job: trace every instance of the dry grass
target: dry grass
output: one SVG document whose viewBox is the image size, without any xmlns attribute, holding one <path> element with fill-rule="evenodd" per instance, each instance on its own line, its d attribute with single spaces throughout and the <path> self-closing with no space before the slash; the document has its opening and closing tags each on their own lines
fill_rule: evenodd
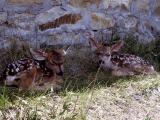
<svg viewBox="0 0 160 120">
<path fill-rule="evenodd" d="M 116 77 L 110 76 L 110 74 L 96 68 L 96 63 L 94 57 L 88 48 L 77 48 L 72 47 L 69 54 L 66 58 L 65 71 L 63 89 L 57 93 L 53 93 L 49 91 L 43 92 L 39 92 L 29 91 L 25 93 L 20 93 L 15 90 L 1 87 L 0 102 L 0 120 L 9 120 L 13 119 L 24 120 L 86 120 L 125 120 L 123 119 L 132 120 L 158 120 L 159 116 L 160 106 L 159 99 L 160 101 L 160 75 L 150 76 L 124 77 Z M 18 59 L 22 57 L 29 56 L 26 49 L 22 50 L 13 50 L 16 48 L 16 44 L 12 44 L 13 46 L 7 50 L 7 52 L 3 54 L 3 58 L 1 62 L 6 64 L 11 61 Z M 1 65 L 1 69 L 3 69 L 5 65 Z M 22 53 L 20 54 L 17 57 L 17 53 Z"/>
<path fill-rule="evenodd" d="M 50 92 L 44 93 L 31 93 L 31 92 L 24 94 L 16 94 L 10 93 L 12 94 L 5 93 L 3 99 L 6 103 L 1 110 L 0 114 L 2 119 L 29 119 L 33 120 L 37 119 L 50 120 L 52 119 L 59 120 L 114 120 L 112 119 L 119 120 L 127 119 L 132 120 L 143 120 L 147 118 L 151 118 L 155 120 L 159 118 L 160 103 L 158 102 L 160 99 L 159 94 L 160 96 L 160 76 L 158 75 L 156 76 L 150 76 L 146 77 L 140 76 L 136 78 L 119 78 L 117 82 L 109 86 L 105 86 L 101 87 L 101 86 L 83 90 L 75 91 L 70 90 L 66 89 L 57 94 L 51 93 Z M 107 82 L 107 76 L 103 76 L 102 74 L 97 76 L 97 80 L 101 80 L 102 77 L 105 78 Z M 9 95 L 13 97 L 8 99 Z"/>
</svg>

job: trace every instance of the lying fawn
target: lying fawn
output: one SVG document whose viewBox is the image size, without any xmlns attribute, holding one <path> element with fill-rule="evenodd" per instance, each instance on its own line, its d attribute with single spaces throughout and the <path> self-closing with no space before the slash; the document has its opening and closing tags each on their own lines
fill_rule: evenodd
<svg viewBox="0 0 160 120">
<path fill-rule="evenodd" d="M 63 71 L 64 55 L 64 50 L 58 50 L 60 51 L 53 50 L 49 50 L 45 52 L 40 50 L 36 50 L 30 49 L 31 54 L 33 58 L 26 58 L 18 60 L 8 65 L 3 73 L 3 76 L 5 85 L 10 86 L 15 86 L 19 88 L 19 90 L 31 90 L 29 89 L 36 90 L 44 90 L 48 89 L 52 87 L 59 88 L 62 81 L 62 80 L 58 77 L 63 75 Z"/>
<path fill-rule="evenodd" d="M 94 50 L 96 54 L 99 59 L 99 65 L 104 69 L 111 70 L 112 75 L 117 76 L 129 76 L 143 74 L 152 74 L 156 73 L 152 65 L 148 64 L 150 63 L 137 56 L 129 54 L 122 54 L 119 52 L 123 45 L 123 41 L 119 41 L 111 46 L 107 45 L 98 44 L 93 38 L 90 38 L 89 42 L 92 48 L 92 50 Z"/>
</svg>

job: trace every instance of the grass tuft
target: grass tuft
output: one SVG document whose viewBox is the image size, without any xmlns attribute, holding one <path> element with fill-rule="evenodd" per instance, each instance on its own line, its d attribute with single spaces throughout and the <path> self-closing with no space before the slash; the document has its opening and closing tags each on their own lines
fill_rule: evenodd
<svg viewBox="0 0 160 120">
<path fill-rule="evenodd" d="M 96 61 L 94 56 L 88 47 L 84 48 L 85 47 L 72 47 L 70 51 L 68 56 L 66 56 L 65 70 L 65 74 L 63 78 L 64 82 L 62 89 L 59 93 L 53 93 L 49 91 L 39 92 L 31 91 L 23 92 L 19 92 L 15 89 L 9 89 L 2 86 L 0 89 L 0 119 L 17 119 L 40 120 L 44 119 L 51 120 L 49 119 L 62 120 L 103 120 L 107 118 L 109 119 L 131 119 L 129 120 L 138 119 L 150 119 L 159 118 L 158 107 L 153 105 L 160 105 L 158 101 L 160 99 L 157 97 L 160 93 L 160 75 L 147 76 L 125 77 L 115 77 L 110 75 L 110 73 L 102 71 L 96 67 Z M 159 50 L 159 39 L 156 40 L 152 43 L 148 43 L 144 45 L 135 41 L 132 37 L 128 37 L 125 41 L 125 45 L 123 51 L 128 53 L 135 54 L 147 59 L 156 66 L 158 71 L 160 67 Z M 2 50 L 1 58 L 0 62 L 3 63 L 0 67 L 1 68 L 0 72 L 2 72 L 6 64 L 18 59 L 26 57 L 30 57 L 29 50 L 28 46 L 24 47 L 25 46 L 19 47 L 19 43 L 13 42 L 10 47 L 5 50 Z M 114 41 L 118 40 L 118 36 L 116 36 Z"/>
</svg>

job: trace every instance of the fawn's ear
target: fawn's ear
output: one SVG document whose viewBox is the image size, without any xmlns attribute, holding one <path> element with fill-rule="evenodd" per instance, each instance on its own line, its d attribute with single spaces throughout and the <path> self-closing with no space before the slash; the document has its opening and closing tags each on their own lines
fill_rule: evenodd
<svg viewBox="0 0 160 120">
<path fill-rule="evenodd" d="M 61 50 L 61 54 L 64 56 L 68 54 L 69 48 L 70 50 L 71 45 L 69 45 L 65 48 L 62 48 Z"/>
<path fill-rule="evenodd" d="M 47 53 L 40 50 L 34 50 L 31 48 L 30 47 L 30 52 L 33 58 L 37 60 L 45 60 L 47 56 Z"/>
<path fill-rule="evenodd" d="M 119 41 L 115 44 L 111 46 L 111 52 L 119 52 L 121 49 L 124 43 L 125 42 L 121 40 Z"/>
<path fill-rule="evenodd" d="M 99 44 L 97 43 L 95 39 L 91 38 L 89 40 L 90 47 L 91 45 L 91 50 L 94 51 L 98 48 L 99 48 Z"/>
</svg>

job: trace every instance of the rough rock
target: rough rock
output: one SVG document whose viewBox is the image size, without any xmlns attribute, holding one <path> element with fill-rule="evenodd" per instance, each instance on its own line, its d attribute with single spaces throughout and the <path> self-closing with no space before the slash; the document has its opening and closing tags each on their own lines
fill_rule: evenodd
<svg viewBox="0 0 160 120">
<path fill-rule="evenodd" d="M 154 12 L 155 15 L 160 16 L 160 1 L 157 0 L 156 5 Z"/>
<path fill-rule="evenodd" d="M 158 36 L 160 32 L 160 0 L 0 0 L 0 48 L 1 46 L 1 40 L 6 39 L 10 40 L 10 38 L 17 37 L 23 40 L 28 41 L 33 41 L 30 43 L 35 43 L 40 44 L 49 41 L 48 44 L 62 44 L 62 45 L 70 43 L 74 44 L 78 44 L 80 43 L 86 45 L 86 40 L 85 35 L 86 31 L 94 31 L 96 37 L 100 39 L 109 40 L 111 39 L 112 32 L 113 29 L 119 33 L 120 37 L 124 37 L 125 35 L 129 33 L 135 36 L 144 42 L 144 43 L 150 41 Z"/>
<path fill-rule="evenodd" d="M 147 20 L 149 21 L 145 20 L 144 23 L 145 26 L 149 33 L 150 32 L 154 34 L 152 35 L 160 34 L 160 31 L 159 33 L 160 29 L 160 21 L 152 20 Z"/>
<path fill-rule="evenodd" d="M 54 34 L 51 36 L 49 36 L 48 40 L 49 41 L 45 42 L 49 44 L 47 45 L 51 44 L 52 45 L 56 45 L 54 44 L 58 45 L 62 45 L 60 44 L 63 43 L 66 45 L 83 44 L 85 44 L 89 43 L 85 40 L 86 39 L 82 37 L 83 35 L 83 33 L 82 32 L 76 33 L 72 32 L 68 33 L 62 32 L 64 33 L 61 33 L 57 34 L 59 33 Z M 67 36 L 69 37 L 66 37 Z"/>
<path fill-rule="evenodd" d="M 39 27 L 39 29 L 43 31 L 44 30 L 50 29 L 52 28 L 56 28 L 64 24 L 74 24 L 81 19 L 81 14 L 79 13 L 74 12 L 70 11 L 66 11 L 60 8 L 60 7 L 56 7 L 52 9 L 48 11 L 47 11 L 44 13 L 39 14 L 36 18 L 36 22 L 38 23 Z"/>
<path fill-rule="evenodd" d="M 158 16 L 160 16 L 160 7 L 157 7 L 155 10 L 155 14 Z"/>
<path fill-rule="evenodd" d="M 143 12 L 148 10 L 150 6 L 148 5 L 150 5 L 150 1 L 148 0 L 138 0 L 136 3 L 138 13 L 139 12 L 143 11 Z"/>
<path fill-rule="evenodd" d="M 82 8 L 91 6 L 92 5 L 96 5 L 98 7 L 100 4 L 101 0 L 69 0 L 69 3 L 71 6 L 78 7 Z"/>
<path fill-rule="evenodd" d="M 8 3 L 15 4 L 39 4 L 43 2 L 43 0 L 7 0 Z"/>
<path fill-rule="evenodd" d="M 138 24 L 138 19 L 136 17 L 129 15 L 124 19 L 124 25 L 127 30 L 129 30 L 133 28 L 136 28 Z"/>
<path fill-rule="evenodd" d="M 52 2 L 52 6 L 58 6 L 62 5 L 62 2 L 59 0 L 51 0 Z"/>
<path fill-rule="evenodd" d="M 132 1 L 133 0 L 103 0 L 103 5 L 105 9 L 112 8 L 120 7 L 124 9 L 129 10 L 130 5 Z"/>
<path fill-rule="evenodd" d="M 24 30 L 33 31 L 34 26 L 35 24 L 34 20 L 35 16 L 32 14 L 26 13 L 22 13 L 24 14 L 14 14 L 13 16 L 9 17 L 8 21 L 8 25 L 9 24 L 17 28 L 23 29 Z"/>
<path fill-rule="evenodd" d="M 105 16 L 105 14 L 101 13 L 92 13 L 91 16 L 91 22 L 92 20 L 91 25 L 92 30 L 106 29 L 109 28 L 113 27 L 115 24 L 115 22 L 113 18 L 109 16 Z"/>
<path fill-rule="evenodd" d="M 7 13 L 5 12 L 0 12 L 0 24 L 2 24 L 7 21 Z"/>
</svg>

